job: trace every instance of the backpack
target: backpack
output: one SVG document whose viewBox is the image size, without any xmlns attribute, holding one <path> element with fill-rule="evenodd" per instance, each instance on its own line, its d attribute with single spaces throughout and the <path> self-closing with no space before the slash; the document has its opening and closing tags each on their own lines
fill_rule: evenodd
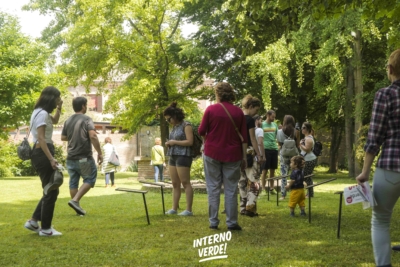
<svg viewBox="0 0 400 267">
<path fill-rule="evenodd" d="M 29 143 L 28 139 L 30 134 L 31 128 L 33 126 L 31 126 L 28 131 L 26 136 L 17 148 L 17 154 L 20 159 L 24 161 L 27 160 L 31 159 L 32 154 L 33 150 L 30 146 Z M 41 111 L 43 111 L 44 110 L 40 110 L 34 117 L 32 121 L 33 122 L 34 120 Z M 36 144 L 35 142 L 34 146 Z"/>
<path fill-rule="evenodd" d="M 290 158 L 298 155 L 298 149 L 297 149 L 295 140 L 285 135 L 286 138 L 288 138 L 284 140 L 281 150 L 281 154 L 283 157 Z"/>
<path fill-rule="evenodd" d="M 185 127 L 188 125 L 191 125 L 193 130 L 193 143 L 191 147 L 191 154 L 192 158 L 196 158 L 201 156 L 202 155 L 201 148 L 203 144 L 203 140 L 196 129 L 188 122 L 186 122 Z"/>
<path fill-rule="evenodd" d="M 320 156 L 322 155 L 323 147 L 321 142 L 317 141 L 315 141 L 314 145 L 313 152 L 316 156 Z"/>
<path fill-rule="evenodd" d="M 29 144 L 27 137 L 24 137 L 23 141 L 21 143 L 17 148 L 17 153 L 19 158 L 24 161 L 27 160 L 31 159 L 32 150 Z"/>
</svg>

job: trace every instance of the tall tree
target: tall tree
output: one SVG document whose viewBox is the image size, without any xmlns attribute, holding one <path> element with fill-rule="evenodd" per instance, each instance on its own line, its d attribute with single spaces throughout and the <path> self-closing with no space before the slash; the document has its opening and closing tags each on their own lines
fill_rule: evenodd
<svg viewBox="0 0 400 267">
<path fill-rule="evenodd" d="M 46 77 L 45 69 L 47 60 L 50 54 L 49 50 L 45 45 L 31 39 L 21 33 L 19 24 L 16 18 L 8 14 L 0 12 L 0 110 L 0 122 L 2 126 L 0 129 L 0 138 L 8 138 L 8 132 L 9 128 L 16 128 L 22 124 L 24 125 L 29 121 L 34 103 L 40 91 L 43 89 L 44 81 Z"/>
<path fill-rule="evenodd" d="M 63 62 L 62 69 L 68 77 L 71 84 L 82 84 L 87 87 L 96 86 L 100 92 L 108 93 L 112 91 L 107 87 L 113 79 L 119 78 L 123 81 L 121 86 L 113 89 L 104 110 L 114 115 L 113 123 L 120 125 L 128 130 L 128 136 L 135 133 L 144 124 L 159 119 L 163 143 L 168 135 L 168 125 L 162 115 L 162 111 L 170 102 L 175 101 L 189 114 L 197 110 L 197 103 L 193 100 L 209 93 L 207 90 L 199 90 L 195 87 L 202 82 L 203 75 L 191 76 L 191 67 L 183 68 L 179 66 L 180 52 L 187 41 L 181 37 L 180 25 L 183 21 L 180 11 L 183 5 L 183 1 L 173 0 L 167 2 L 160 0 L 149 1 L 145 0 L 136 1 L 132 0 L 120 1 L 98 0 L 74 1 L 54 1 L 32 0 L 28 8 L 53 14 L 55 19 L 45 31 L 44 38 L 55 47 L 65 44 L 62 54 Z"/>
</svg>

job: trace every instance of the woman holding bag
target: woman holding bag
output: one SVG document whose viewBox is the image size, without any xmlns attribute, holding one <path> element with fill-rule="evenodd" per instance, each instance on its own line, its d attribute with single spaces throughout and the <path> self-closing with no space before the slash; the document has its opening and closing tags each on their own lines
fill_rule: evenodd
<svg viewBox="0 0 400 267">
<path fill-rule="evenodd" d="M 31 163 L 38 173 L 40 178 L 43 190 L 50 181 L 55 169 L 57 168 L 58 163 L 54 156 L 55 151 L 52 139 L 53 131 L 53 124 L 58 123 L 60 116 L 63 102 L 60 97 L 61 93 L 57 88 L 50 86 L 44 89 L 36 103 L 31 118 L 30 124 L 34 145 L 31 159 Z M 25 228 L 39 234 L 39 236 L 59 236 L 63 234 L 55 230 L 52 226 L 52 222 L 55 206 L 59 192 L 59 188 L 47 191 L 41 198 L 31 218 L 24 225 Z M 51 115 L 55 108 L 56 110 L 55 114 Z M 41 220 L 41 227 L 37 224 Z"/>
<path fill-rule="evenodd" d="M 163 172 L 165 165 L 166 167 L 165 160 L 164 149 L 161 145 L 161 138 L 157 137 L 156 139 L 155 137 L 155 144 L 152 148 L 151 153 L 151 165 L 153 165 L 155 174 L 154 175 L 155 180 L 156 184 L 158 181 L 158 176 L 160 176 L 160 181 L 162 182 L 164 181 L 163 176 Z"/>
<path fill-rule="evenodd" d="M 106 137 L 105 140 L 105 144 L 103 147 L 103 151 L 104 159 L 109 159 L 103 161 L 102 171 L 105 175 L 105 187 L 109 187 L 110 185 L 110 179 L 111 181 L 111 187 L 115 187 L 115 178 L 114 173 L 116 169 L 116 165 L 111 164 L 109 161 L 113 151 L 118 157 L 118 155 L 115 149 L 114 145 L 112 145 L 112 141 L 110 137 Z"/>
<path fill-rule="evenodd" d="M 237 194 L 238 182 L 240 178 L 241 167 L 244 169 L 247 163 L 246 153 L 248 136 L 245 117 L 241 109 L 233 105 L 235 98 L 235 94 L 231 84 L 224 82 L 220 82 L 215 87 L 216 103 L 207 107 L 198 130 L 199 134 L 205 138 L 204 153 L 203 157 L 208 196 L 209 228 L 214 230 L 218 229 L 219 223 L 218 215 L 220 200 L 221 186 L 224 185 L 224 189 L 226 221 L 228 230 L 242 230 L 238 223 L 238 215 Z"/>
</svg>

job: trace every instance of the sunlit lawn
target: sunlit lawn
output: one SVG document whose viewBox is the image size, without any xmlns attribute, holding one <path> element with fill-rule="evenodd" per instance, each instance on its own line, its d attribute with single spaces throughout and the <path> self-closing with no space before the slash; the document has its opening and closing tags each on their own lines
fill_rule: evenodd
<svg viewBox="0 0 400 267">
<path fill-rule="evenodd" d="M 227 258 L 200 262 L 199 249 L 193 247 L 193 240 L 216 234 L 226 234 L 225 215 L 221 214 L 220 231 L 208 230 L 208 207 L 206 194 L 196 194 L 194 200 L 194 217 L 166 216 L 162 214 L 161 198 L 159 193 L 152 191 L 146 195 L 151 224 L 147 224 L 141 195 L 116 191 L 112 188 L 104 188 L 104 176 L 99 175 L 97 185 L 82 199 L 81 204 L 88 214 L 84 217 L 77 216 L 67 204 L 69 197 L 67 174 L 64 184 L 61 188 L 53 222 L 55 228 L 64 234 L 60 237 L 40 237 L 22 226 L 31 215 L 41 194 L 39 177 L 0 178 L 1 193 L 0 198 L 0 266 L 374 266 L 370 234 L 371 210 L 363 210 L 361 204 L 343 206 L 341 237 L 337 238 L 337 225 L 339 196 L 333 193 L 355 182 L 347 177 L 345 173 L 334 175 L 322 173 L 325 169 L 319 168 L 315 183 L 336 176 L 338 180 L 317 187 L 312 203 L 312 222 L 299 216 L 290 218 L 286 199 L 277 206 L 274 195 L 268 202 L 266 196 L 261 197 L 258 203 L 259 217 L 252 218 L 240 216 L 239 223 L 244 229 L 240 232 L 233 232 L 230 240 L 225 242 Z M 116 186 L 141 189 L 141 184 L 136 181 L 137 173 L 117 173 Z M 393 217 L 392 236 L 393 244 L 400 243 L 399 214 L 397 206 Z M 393 266 L 400 266 L 400 254 L 393 254 Z M 171 207 L 171 193 L 165 193 L 166 209 Z M 185 206 L 183 193 L 180 207 Z"/>
</svg>

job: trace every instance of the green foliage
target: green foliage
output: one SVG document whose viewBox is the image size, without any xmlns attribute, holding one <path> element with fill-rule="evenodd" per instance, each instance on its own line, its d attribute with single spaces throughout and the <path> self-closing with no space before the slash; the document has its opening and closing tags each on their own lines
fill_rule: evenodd
<svg viewBox="0 0 400 267">
<path fill-rule="evenodd" d="M 358 146 L 354 148 L 355 152 L 355 158 L 357 165 L 358 163 L 361 169 L 363 165 L 365 157 L 364 146 L 366 142 L 368 135 L 368 133 L 369 125 L 363 125 L 359 132 L 360 140 L 360 141 Z M 372 178 L 376 168 L 376 164 L 379 157 L 379 153 L 374 159 L 374 160 L 371 166 L 370 177 L 371 178 Z"/>
<path fill-rule="evenodd" d="M 203 158 L 201 157 L 193 161 L 190 171 L 190 173 L 191 179 L 200 180 L 205 180 L 204 165 Z"/>
<path fill-rule="evenodd" d="M 177 101 L 188 115 L 197 110 L 197 104 L 193 99 L 210 93 L 195 89 L 204 76 L 195 76 L 191 75 L 192 66 L 180 67 L 179 63 L 181 59 L 180 52 L 188 42 L 181 37 L 180 25 L 182 21 L 181 10 L 185 1 L 175 0 L 166 2 L 158 0 L 154 1 L 125 1 L 89 0 L 82 3 L 74 1 L 62 2 L 33 0 L 26 8 L 53 14 L 56 20 L 45 31 L 44 38 L 54 47 L 64 44 L 62 53 L 63 63 L 59 70 L 64 72 L 70 84 L 81 84 L 88 88 L 94 85 L 99 89 L 99 93 L 110 94 L 104 111 L 114 115 L 113 124 L 119 125 L 128 130 L 128 136 L 134 134 L 144 124 L 148 124 L 159 116 L 161 111 L 173 101 Z M 123 84 L 111 90 L 107 87 L 117 78 L 123 80 Z M 161 128 L 166 125 L 162 121 Z"/>
<path fill-rule="evenodd" d="M 37 175 L 36 171 L 31 164 L 31 161 L 29 160 L 24 161 L 20 160 L 17 154 L 17 148 L 19 144 L 13 142 L 0 139 L 0 154 L 2 155 L 0 158 L 0 177 L 21 176 L 30 176 Z M 60 164 L 66 167 L 66 158 L 63 147 L 55 144 L 55 157 Z M 30 144 L 32 148 L 33 144 Z"/>
<path fill-rule="evenodd" d="M 136 162 L 134 161 L 131 162 L 131 163 L 126 169 L 127 172 L 138 172 L 138 166 Z"/>
<path fill-rule="evenodd" d="M 7 134 L 10 128 L 13 129 L 29 121 L 34 102 L 43 87 L 45 76 L 45 64 L 50 52 L 48 48 L 43 44 L 37 41 L 32 40 L 20 32 L 20 27 L 16 18 L 5 13 L 0 12 L 0 106 L 0 122 L 2 126 L 0 129 L 0 138 L 7 139 Z"/>
<path fill-rule="evenodd" d="M 16 161 L 22 161 L 18 159 L 17 152 L 16 153 L 17 146 L 11 142 L 4 140 L 0 139 L 0 156 L 1 154 L 0 161 L 0 177 L 9 177 L 15 175 L 14 171 L 13 173 L 14 168 L 13 167 Z"/>
</svg>

